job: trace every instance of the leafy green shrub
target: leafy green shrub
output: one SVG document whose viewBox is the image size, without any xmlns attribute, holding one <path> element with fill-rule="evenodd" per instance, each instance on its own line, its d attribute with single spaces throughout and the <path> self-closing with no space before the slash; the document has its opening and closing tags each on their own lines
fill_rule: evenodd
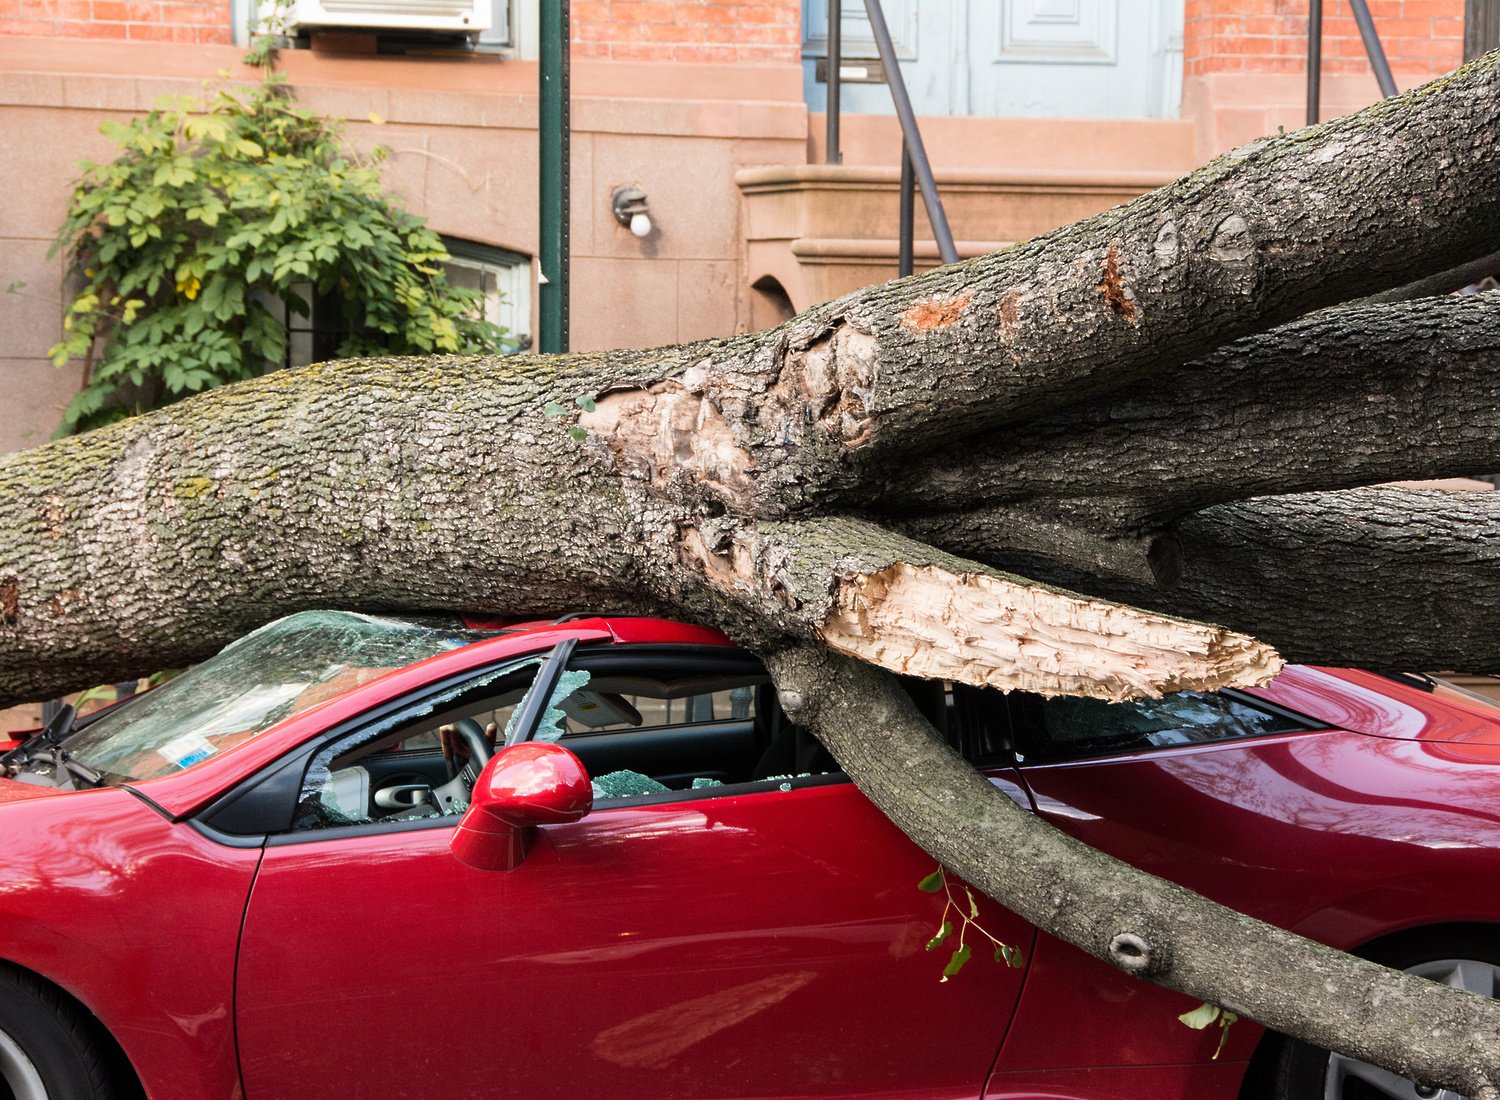
<svg viewBox="0 0 1500 1100">
<path fill-rule="evenodd" d="M 50 350 L 55 364 L 85 358 L 87 381 L 66 411 L 64 430 L 82 430 L 172 402 L 192 392 L 255 375 L 283 360 L 288 336 L 278 306 L 309 317 L 311 289 L 323 308 L 336 307 L 342 325 L 338 355 L 450 353 L 504 350 L 504 330 L 483 320 L 479 293 L 449 285 L 440 264 L 449 257 L 438 235 L 383 194 L 376 166 L 385 151 L 360 159 L 341 150 L 338 127 L 299 107 L 280 78 L 270 73 L 260 86 L 161 99 L 150 113 L 126 123 L 106 122 L 101 128 L 122 150 L 110 164 L 86 163 L 52 253 L 66 249 L 71 276 L 82 284 L 66 310 L 64 339 Z"/>
</svg>

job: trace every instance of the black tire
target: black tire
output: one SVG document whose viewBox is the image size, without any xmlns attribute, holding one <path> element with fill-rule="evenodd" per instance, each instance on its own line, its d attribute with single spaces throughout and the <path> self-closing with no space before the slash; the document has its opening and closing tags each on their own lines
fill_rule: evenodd
<svg viewBox="0 0 1500 1100">
<path fill-rule="evenodd" d="M 1328 1051 L 1287 1037 L 1267 1035 L 1267 1041 L 1279 1045 L 1270 1061 L 1265 1090 L 1242 1091 L 1241 1100 L 1385 1100 L 1390 1094 L 1357 1081 L 1347 1082 L 1343 1097 L 1328 1097 L 1325 1093 L 1330 1055 Z M 1370 950 L 1357 953 L 1395 969 L 1408 970 L 1417 969 L 1440 960 L 1471 960 L 1500 968 L 1500 929 L 1472 926 L 1460 926 L 1455 928 L 1403 934 L 1373 945 Z"/>
<path fill-rule="evenodd" d="M 39 1087 L 47 1100 L 108 1100 L 116 1096 L 106 1055 L 97 1033 L 98 1024 L 83 1013 L 59 991 L 24 972 L 0 967 L 0 1097 L 34 1095 Z"/>
</svg>

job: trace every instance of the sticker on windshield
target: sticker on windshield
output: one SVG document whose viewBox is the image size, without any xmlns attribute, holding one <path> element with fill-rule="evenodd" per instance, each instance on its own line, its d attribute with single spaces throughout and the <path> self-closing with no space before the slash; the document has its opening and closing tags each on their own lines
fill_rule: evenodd
<svg viewBox="0 0 1500 1100">
<path fill-rule="evenodd" d="M 158 755 L 180 768 L 187 768 L 206 759 L 214 754 L 216 750 L 212 743 L 200 733 L 195 731 L 178 737 L 157 749 Z"/>
</svg>

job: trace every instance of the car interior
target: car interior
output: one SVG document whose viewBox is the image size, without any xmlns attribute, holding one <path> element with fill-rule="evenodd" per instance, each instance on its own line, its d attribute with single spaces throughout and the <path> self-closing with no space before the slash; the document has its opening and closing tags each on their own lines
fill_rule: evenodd
<svg viewBox="0 0 1500 1100">
<path fill-rule="evenodd" d="M 538 740 L 557 740 L 581 759 L 594 783 L 596 801 L 654 796 L 740 784 L 798 779 L 839 773 L 837 765 L 812 735 L 786 718 L 763 666 L 742 651 L 671 650 L 580 653 L 562 675 L 533 734 Z M 483 762 L 513 735 L 511 724 L 536 675 L 535 663 L 508 676 L 485 682 L 416 722 L 362 737 L 360 733 L 336 743 L 310 763 L 293 828 L 304 829 L 418 820 L 462 813 Z"/>
</svg>

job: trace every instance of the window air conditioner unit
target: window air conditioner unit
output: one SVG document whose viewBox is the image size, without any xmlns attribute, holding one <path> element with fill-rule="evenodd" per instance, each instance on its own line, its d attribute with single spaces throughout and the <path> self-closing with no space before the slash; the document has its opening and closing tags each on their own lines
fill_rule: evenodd
<svg viewBox="0 0 1500 1100">
<path fill-rule="evenodd" d="M 293 32 L 322 28 L 392 29 L 465 33 L 475 35 L 490 29 L 492 0 L 294 0 L 288 13 L 289 29 Z"/>
</svg>

